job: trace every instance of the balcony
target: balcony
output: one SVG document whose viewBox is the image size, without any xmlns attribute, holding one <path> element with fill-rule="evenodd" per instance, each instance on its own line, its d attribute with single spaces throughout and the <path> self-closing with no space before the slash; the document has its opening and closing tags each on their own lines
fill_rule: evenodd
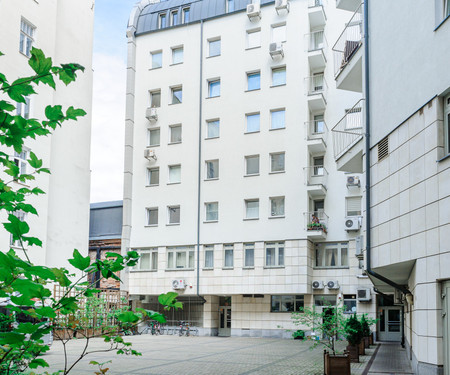
<svg viewBox="0 0 450 375">
<path fill-rule="evenodd" d="M 320 211 L 306 212 L 304 213 L 306 234 L 308 239 L 315 240 L 322 240 L 326 239 L 327 235 L 328 221 L 328 217 L 323 210 L 318 210 Z"/>
<path fill-rule="evenodd" d="M 328 129 L 326 124 L 324 120 L 315 120 L 311 121 L 305 122 L 307 138 L 307 144 L 310 154 L 317 154 L 324 153 L 326 150 L 327 145 L 326 145 L 328 133 Z"/>
<path fill-rule="evenodd" d="M 323 30 L 310 33 L 305 35 L 307 43 L 308 49 L 308 58 L 310 69 L 324 69 L 326 65 L 327 60 L 326 56 L 326 52 L 328 47 L 326 38 Z"/>
<path fill-rule="evenodd" d="M 327 184 L 328 173 L 326 169 L 321 165 L 318 166 L 306 167 L 304 169 L 308 195 L 312 198 L 325 197 L 327 190 L 326 184 Z"/>
<path fill-rule="evenodd" d="M 361 0 L 336 0 L 336 8 L 349 11 L 354 12 L 361 3 Z"/>
<path fill-rule="evenodd" d="M 323 4 L 324 0 L 308 0 L 308 13 L 310 25 L 310 29 L 318 27 L 323 26 L 324 26 L 326 22 L 326 16 Z"/>
<path fill-rule="evenodd" d="M 308 100 L 308 105 L 311 112 L 320 111 L 324 111 L 326 107 L 326 98 L 327 94 L 328 86 L 324 77 L 323 73 L 317 74 L 305 78 L 305 86 L 307 90 Z"/>
<path fill-rule="evenodd" d="M 362 46 L 363 42 L 363 22 L 362 3 L 355 12 L 338 39 L 332 49 L 334 56 L 334 68 L 336 83 L 336 87 L 339 89 L 357 92 L 362 92 L 362 68 L 363 50 Z"/>
<path fill-rule="evenodd" d="M 346 111 L 346 113 L 342 119 L 332 128 L 334 152 L 334 156 L 336 161 L 338 170 L 347 172 L 362 173 L 362 154 L 363 150 L 364 120 L 364 99 L 361 99 L 350 109 Z"/>
</svg>

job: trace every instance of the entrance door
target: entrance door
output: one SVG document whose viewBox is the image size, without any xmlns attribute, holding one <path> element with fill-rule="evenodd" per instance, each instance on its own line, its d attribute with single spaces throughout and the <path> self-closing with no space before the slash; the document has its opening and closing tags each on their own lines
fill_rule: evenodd
<svg viewBox="0 0 450 375">
<path fill-rule="evenodd" d="M 224 337 L 232 336 L 231 335 L 231 306 L 221 306 L 219 309 L 219 330 L 218 335 Z"/>
<path fill-rule="evenodd" d="M 379 317 L 378 325 L 379 341 L 401 341 L 401 309 L 398 307 L 379 307 Z"/>
<path fill-rule="evenodd" d="M 444 365 L 444 375 L 450 375 L 450 352 L 449 354 L 450 348 L 450 281 L 448 281 L 443 284 L 442 289 L 442 310 L 443 326 L 444 358 L 443 357 Z"/>
</svg>

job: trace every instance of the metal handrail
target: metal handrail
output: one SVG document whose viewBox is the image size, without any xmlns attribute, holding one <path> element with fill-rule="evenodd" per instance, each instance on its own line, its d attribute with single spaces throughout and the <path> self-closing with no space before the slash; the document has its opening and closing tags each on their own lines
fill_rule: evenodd
<svg viewBox="0 0 450 375">
<path fill-rule="evenodd" d="M 305 224 L 305 229 L 308 230 L 324 230 L 326 233 L 328 226 L 328 221 L 329 217 L 328 216 L 324 211 L 325 210 L 317 210 L 319 211 L 304 212 Z"/>
<path fill-rule="evenodd" d="M 307 95 L 312 95 L 321 94 L 326 95 L 327 89 L 328 91 L 328 86 L 324 76 L 324 74 L 318 74 L 304 78 L 308 82 L 306 83 L 307 91 Z"/>
</svg>

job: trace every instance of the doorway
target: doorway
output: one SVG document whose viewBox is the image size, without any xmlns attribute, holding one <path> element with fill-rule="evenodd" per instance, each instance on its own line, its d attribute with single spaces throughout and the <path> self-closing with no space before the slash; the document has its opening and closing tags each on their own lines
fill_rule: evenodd
<svg viewBox="0 0 450 375">
<path fill-rule="evenodd" d="M 218 336 L 227 337 L 231 336 L 231 319 L 232 315 L 231 304 L 231 297 L 220 297 L 219 306 L 219 327 Z"/>
<path fill-rule="evenodd" d="M 443 331 L 443 341 L 444 345 L 443 346 L 444 354 L 443 358 L 444 368 L 444 375 L 450 375 L 450 352 L 449 354 L 450 348 L 450 281 L 447 281 L 442 284 L 442 305 Z"/>
<path fill-rule="evenodd" d="M 402 336 L 401 311 L 400 307 L 393 306 L 385 307 L 379 307 L 378 312 L 378 336 L 380 341 L 396 342 L 400 342 Z"/>
</svg>

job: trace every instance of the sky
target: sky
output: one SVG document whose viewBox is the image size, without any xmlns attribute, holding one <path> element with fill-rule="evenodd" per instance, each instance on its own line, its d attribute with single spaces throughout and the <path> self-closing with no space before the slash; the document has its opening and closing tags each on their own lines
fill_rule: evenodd
<svg viewBox="0 0 450 375">
<path fill-rule="evenodd" d="M 99 202 L 117 200 L 122 200 L 123 196 L 124 135 L 125 103 L 126 71 L 126 60 L 127 52 L 126 29 L 129 15 L 137 0 L 96 0 L 95 7 L 93 68 L 93 100 L 91 150 L 91 202 Z"/>
</svg>

